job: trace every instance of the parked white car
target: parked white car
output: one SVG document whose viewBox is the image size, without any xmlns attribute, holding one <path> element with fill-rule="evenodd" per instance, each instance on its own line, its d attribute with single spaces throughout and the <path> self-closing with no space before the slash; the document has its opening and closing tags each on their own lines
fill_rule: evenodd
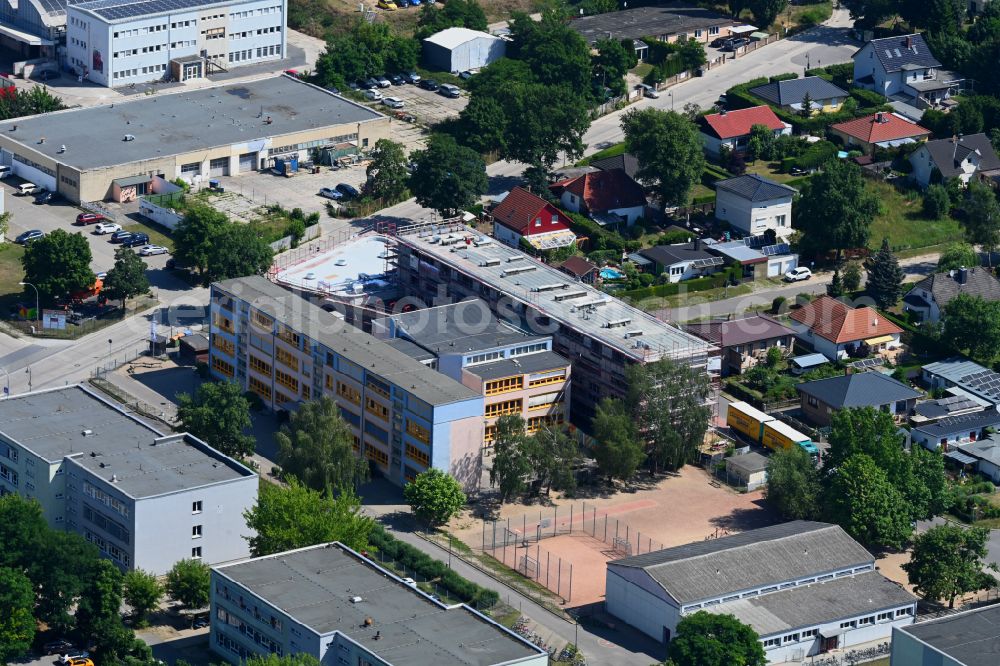
<svg viewBox="0 0 1000 666">
<path fill-rule="evenodd" d="M 95 227 L 94 232 L 95 234 L 102 235 L 108 234 L 120 231 L 122 231 L 122 226 L 116 223 L 100 223 Z"/>
<path fill-rule="evenodd" d="M 372 89 L 364 90 L 363 94 L 366 99 L 370 101 L 380 101 L 383 99 L 383 95 L 379 91 Z"/>
<path fill-rule="evenodd" d="M 806 267 L 798 267 L 788 271 L 784 275 L 784 280 L 791 282 L 795 282 L 807 280 L 813 276 L 810 269 Z"/>
<path fill-rule="evenodd" d="M 386 97 L 380 101 L 385 106 L 395 109 L 402 109 L 404 106 L 404 101 L 396 97 Z"/>
<path fill-rule="evenodd" d="M 165 247 L 157 245 L 144 245 L 139 250 L 139 254 L 142 256 L 150 256 L 164 254 L 168 254 L 169 250 Z"/>
<path fill-rule="evenodd" d="M 655 99 L 658 99 L 660 96 L 659 92 L 653 87 L 649 85 L 645 84 L 639 84 L 638 88 L 642 90 L 644 97 Z"/>
</svg>

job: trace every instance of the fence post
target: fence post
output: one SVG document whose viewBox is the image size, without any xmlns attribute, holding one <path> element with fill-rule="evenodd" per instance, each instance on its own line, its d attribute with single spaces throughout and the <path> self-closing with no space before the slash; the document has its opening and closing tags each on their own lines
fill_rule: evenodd
<svg viewBox="0 0 1000 666">
<path fill-rule="evenodd" d="M 571 561 L 569 564 L 569 593 L 567 597 L 567 601 L 571 603 L 572 597 L 572 583 L 573 565 Z"/>
</svg>

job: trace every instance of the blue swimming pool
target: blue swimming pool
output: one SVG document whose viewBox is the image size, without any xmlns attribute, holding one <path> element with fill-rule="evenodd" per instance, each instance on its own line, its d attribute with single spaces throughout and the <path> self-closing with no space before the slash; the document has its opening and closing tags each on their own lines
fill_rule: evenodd
<svg viewBox="0 0 1000 666">
<path fill-rule="evenodd" d="M 625 276 L 618 270 L 614 268 L 607 267 L 600 270 L 600 277 L 605 280 L 610 280 L 619 279 Z"/>
</svg>

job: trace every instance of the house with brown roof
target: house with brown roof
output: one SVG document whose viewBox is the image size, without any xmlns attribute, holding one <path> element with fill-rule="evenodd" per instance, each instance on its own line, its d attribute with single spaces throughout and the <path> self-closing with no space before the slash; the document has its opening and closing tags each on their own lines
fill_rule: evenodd
<svg viewBox="0 0 1000 666">
<path fill-rule="evenodd" d="M 977 297 L 993 302 L 1000 301 L 1000 282 L 987 269 L 980 267 L 964 268 L 930 275 L 918 282 L 904 297 L 904 309 L 920 314 L 923 321 L 937 322 L 942 319 L 944 309 L 951 300 L 961 294 Z"/>
<path fill-rule="evenodd" d="M 540 197 L 520 187 L 514 187 L 506 197 L 491 210 L 494 227 L 494 238 L 512 247 L 519 248 L 522 239 L 537 250 L 551 250 L 576 244 L 576 236 L 570 229 L 571 221 L 568 216 L 555 206 Z"/>
<path fill-rule="evenodd" d="M 926 140 L 932 134 L 929 130 L 897 114 L 888 112 L 877 112 L 875 114 L 832 125 L 828 128 L 832 136 L 839 137 L 846 147 L 860 150 L 866 154 L 872 154 L 876 147 L 889 148 L 909 143 L 915 143 Z"/>
<path fill-rule="evenodd" d="M 831 360 L 846 359 L 850 353 L 863 345 L 867 345 L 871 352 L 899 348 L 902 329 L 876 310 L 867 306 L 852 308 L 839 300 L 823 295 L 795 310 L 790 313 L 790 324 L 798 339 Z"/>
<path fill-rule="evenodd" d="M 702 322 L 683 326 L 684 330 L 709 342 L 720 349 L 721 366 L 720 371 L 722 376 L 741 373 L 757 364 L 759 360 L 765 357 L 769 349 L 777 346 L 785 355 L 791 350 L 795 334 L 794 330 L 769 317 L 762 315 L 755 315 L 738 319 Z"/>
<path fill-rule="evenodd" d="M 575 278 L 581 282 L 588 284 L 594 284 L 599 274 L 599 267 L 595 264 L 584 258 L 579 256 L 574 256 L 567 259 L 557 266 L 560 271 Z"/>
<path fill-rule="evenodd" d="M 550 185 L 550 190 L 560 198 L 563 208 L 586 215 L 603 225 L 623 222 L 631 226 L 637 219 L 644 216 L 647 203 L 644 189 L 622 169 L 613 169 L 606 171 L 597 171 L 560 181 Z"/>
<path fill-rule="evenodd" d="M 781 121 L 768 105 L 728 111 L 723 109 L 720 113 L 706 115 L 699 118 L 700 132 L 705 151 L 712 156 L 718 156 L 722 147 L 725 146 L 734 151 L 742 151 L 746 149 L 751 129 L 755 125 L 764 125 L 774 132 L 775 136 L 791 133 L 791 126 Z"/>
</svg>

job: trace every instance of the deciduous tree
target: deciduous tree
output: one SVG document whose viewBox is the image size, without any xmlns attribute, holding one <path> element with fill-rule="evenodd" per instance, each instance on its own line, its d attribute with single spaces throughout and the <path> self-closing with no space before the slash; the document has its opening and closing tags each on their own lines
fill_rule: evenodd
<svg viewBox="0 0 1000 666">
<path fill-rule="evenodd" d="M 957 269 L 963 267 L 971 268 L 979 266 L 980 262 L 979 256 L 974 247 L 967 243 L 961 242 L 954 242 L 947 245 L 942 252 L 938 260 L 937 269 L 943 272 Z"/>
<path fill-rule="evenodd" d="M 669 643 L 669 659 L 666 663 L 673 666 L 764 666 L 768 663 L 763 647 L 756 632 L 749 626 L 744 624 L 731 615 L 700 611 L 683 617 L 677 626 L 676 636 Z"/>
<path fill-rule="evenodd" d="M 862 274 L 860 264 L 854 261 L 846 263 L 843 274 L 843 281 L 844 289 L 848 292 L 853 292 L 858 290 L 861 284 Z"/>
<path fill-rule="evenodd" d="M 615 95 L 623 95 L 626 91 L 625 76 L 629 70 L 637 65 L 635 50 L 631 45 L 627 47 L 619 40 L 608 38 L 597 40 L 593 47 L 598 51 L 592 58 L 593 71 L 595 80 L 600 80 L 601 84 L 611 89 Z"/>
<path fill-rule="evenodd" d="M 788 0 L 748 0 L 748 6 L 753 16 L 755 23 L 761 27 L 761 29 L 767 31 L 774 22 L 779 14 L 785 9 L 788 4 Z"/>
<path fill-rule="evenodd" d="M 122 572 L 108 559 L 99 559 L 92 563 L 85 586 L 78 602 L 75 614 L 77 634 L 83 639 L 84 644 L 96 646 L 96 656 L 112 663 L 125 654 L 132 641 L 131 633 L 122 624 L 120 612 L 122 601 Z M 126 643 L 123 650 L 122 642 Z"/>
<path fill-rule="evenodd" d="M 174 248 L 174 257 L 178 264 L 196 269 L 203 275 L 208 268 L 212 248 L 223 228 L 230 224 L 224 214 L 203 204 L 192 204 L 187 207 L 184 218 L 179 222 L 173 232 Z"/>
<path fill-rule="evenodd" d="M 531 464 L 526 452 L 526 444 L 525 423 L 522 417 L 517 415 L 500 416 L 495 425 L 495 434 L 493 442 L 492 465 L 490 469 L 490 486 L 499 488 L 501 504 L 525 490 L 527 479 L 531 471 Z"/>
<path fill-rule="evenodd" d="M 361 513 L 361 500 L 350 490 L 345 490 L 335 498 L 307 488 L 293 478 L 285 488 L 262 480 L 256 505 L 243 514 L 254 535 L 247 538 L 253 556 L 260 556 L 332 541 L 339 541 L 357 551 L 366 550 L 368 543 L 368 537 L 375 525 L 375 521 Z"/>
<path fill-rule="evenodd" d="M 21 571 L 0 566 L 0 607 L 3 611 L 0 615 L 0 662 L 9 663 L 28 653 L 34 639 L 37 624 L 33 616 L 34 602 L 34 595 L 31 582 Z"/>
<path fill-rule="evenodd" d="M 167 575 L 166 582 L 166 589 L 170 597 L 189 609 L 199 609 L 208 605 L 210 597 L 210 590 L 211 570 L 202 560 L 183 559 L 175 563 Z M 262 482 L 262 486 L 271 485 L 266 482 Z"/>
<path fill-rule="evenodd" d="M 758 159 L 768 160 L 773 158 L 775 149 L 775 139 L 773 131 L 765 125 L 760 124 L 756 124 L 751 127 L 750 134 L 747 145 L 747 154 L 755 161 Z"/>
<path fill-rule="evenodd" d="M 868 241 L 871 224 L 879 210 L 879 200 L 866 189 L 859 167 L 846 161 L 832 161 L 825 163 L 822 171 L 811 178 L 802 188 L 802 194 L 795 212 L 796 226 L 803 231 L 803 244 L 818 254 L 836 250 L 838 261 L 845 249 L 864 247 Z"/>
<path fill-rule="evenodd" d="M 74 293 L 92 287 L 96 279 L 91 267 L 92 255 L 88 241 L 79 233 L 70 233 L 62 229 L 56 229 L 44 237 L 31 242 L 27 245 L 21 259 L 25 274 L 24 281 L 32 284 L 37 288 L 42 304 L 50 303 Z"/>
<path fill-rule="evenodd" d="M 237 384 L 230 382 L 209 382 L 199 386 L 194 396 L 183 394 L 178 396 L 178 417 L 186 430 L 226 455 L 238 458 L 246 458 L 253 454 L 256 438 L 245 433 L 251 426 L 249 403 Z"/>
<path fill-rule="evenodd" d="M 930 601 L 947 600 L 950 609 L 954 607 L 955 598 L 960 595 L 992 587 L 997 584 L 997 579 L 984 570 L 988 568 L 997 571 L 997 565 L 985 563 L 989 533 L 985 528 L 969 528 L 951 524 L 935 526 L 915 538 L 911 558 L 902 566 L 915 590 Z"/>
<path fill-rule="evenodd" d="M 605 397 L 597 407 L 592 424 L 595 440 L 594 455 L 599 471 L 610 479 L 619 479 L 625 482 L 633 476 L 646 457 L 642 443 L 637 440 L 635 423 L 626 405 L 620 400 Z"/>
<path fill-rule="evenodd" d="M 480 155 L 470 148 L 458 145 L 452 137 L 433 133 L 425 150 L 417 151 L 411 155 L 415 167 L 409 179 L 409 186 L 419 204 L 437 211 L 444 217 L 454 216 L 459 211 L 474 204 L 488 189 L 488 181 L 483 160 Z"/>
<path fill-rule="evenodd" d="M 767 483 L 764 495 L 767 502 L 783 517 L 790 520 L 809 520 L 817 518 L 820 513 L 820 499 L 823 492 L 819 473 L 814 462 L 808 453 L 800 447 L 793 446 L 775 451 L 768 460 L 767 475 Z"/>
<path fill-rule="evenodd" d="M 155 609 L 163 597 L 164 589 L 155 575 L 140 569 L 131 569 L 124 574 L 123 583 L 123 599 L 132 609 L 133 624 L 138 627 L 146 626 L 149 612 Z"/>
<path fill-rule="evenodd" d="M 840 525 L 846 532 L 869 548 L 899 548 L 903 546 L 912 532 L 911 518 L 904 497 L 890 482 L 884 470 L 879 467 L 871 457 L 863 454 L 857 454 L 850 457 L 834 471 L 829 481 L 824 498 L 824 506 L 829 520 Z"/>
<path fill-rule="evenodd" d="M 944 326 L 942 339 L 949 342 L 955 349 L 982 363 L 989 365 L 1000 355 L 1000 303 L 993 301 L 987 301 L 980 297 L 967 294 L 959 294 L 945 305 L 944 318 Z"/>
<path fill-rule="evenodd" d="M 366 193 L 390 205 L 403 199 L 407 190 L 407 181 L 409 176 L 405 151 L 403 145 L 388 139 L 379 139 L 370 154 L 371 161 L 366 169 L 367 181 L 364 187 Z"/>
<path fill-rule="evenodd" d="M 572 493 L 576 486 L 575 468 L 579 458 L 579 448 L 576 441 L 563 429 L 549 426 L 542 426 L 535 434 L 526 440 L 526 455 L 539 486 L 545 486 L 547 495 L 551 489 Z"/>
<path fill-rule="evenodd" d="M 707 430 L 711 411 L 707 405 L 709 390 L 708 379 L 706 375 L 687 366 L 664 359 L 654 363 L 629 366 L 626 371 L 628 386 L 627 403 L 633 407 L 633 413 L 640 439 L 649 442 L 648 456 L 655 466 L 677 471 L 694 458 Z"/>
<path fill-rule="evenodd" d="M 404 497 L 416 516 L 429 524 L 438 525 L 446 523 L 459 512 L 466 502 L 466 496 L 458 482 L 451 476 L 434 467 L 419 474 L 404 487 Z"/>
<path fill-rule="evenodd" d="M 974 180 L 969 183 L 964 200 L 961 205 L 963 216 L 960 220 L 965 230 L 966 238 L 974 244 L 981 245 L 983 249 L 989 253 L 996 249 L 1000 244 L 1000 203 L 990 187 Z"/>
<path fill-rule="evenodd" d="M 866 290 L 880 308 L 885 309 L 892 307 L 898 302 L 902 295 L 902 283 L 905 275 L 896 257 L 891 250 L 887 238 L 883 238 L 881 247 L 874 257 L 872 267 L 868 272 Z"/>
<path fill-rule="evenodd" d="M 638 177 L 641 182 L 653 188 L 665 205 L 687 205 L 691 190 L 700 180 L 705 162 L 697 126 L 680 114 L 650 108 L 630 111 L 623 116 L 622 123 L 627 151 L 637 157 L 640 166 Z"/>
<path fill-rule="evenodd" d="M 130 248 L 120 247 L 115 250 L 115 260 L 114 265 L 107 275 L 103 282 L 102 293 L 106 294 L 109 298 L 120 299 L 124 311 L 127 299 L 149 292 L 149 282 L 146 276 L 146 263 Z"/>
<path fill-rule="evenodd" d="M 316 491 L 337 493 L 347 490 L 353 491 L 369 478 L 369 464 L 353 451 L 353 435 L 335 402 L 326 395 L 318 399 L 301 404 L 298 410 L 292 413 L 288 423 L 282 426 L 276 437 L 279 448 L 278 461 L 284 473 L 295 477 L 307 487 Z"/>
<path fill-rule="evenodd" d="M 270 267 L 273 260 L 274 251 L 250 224 L 228 223 L 218 231 L 207 254 L 208 263 L 204 275 L 206 282 L 223 280 L 251 275 L 261 275 Z"/>
</svg>

